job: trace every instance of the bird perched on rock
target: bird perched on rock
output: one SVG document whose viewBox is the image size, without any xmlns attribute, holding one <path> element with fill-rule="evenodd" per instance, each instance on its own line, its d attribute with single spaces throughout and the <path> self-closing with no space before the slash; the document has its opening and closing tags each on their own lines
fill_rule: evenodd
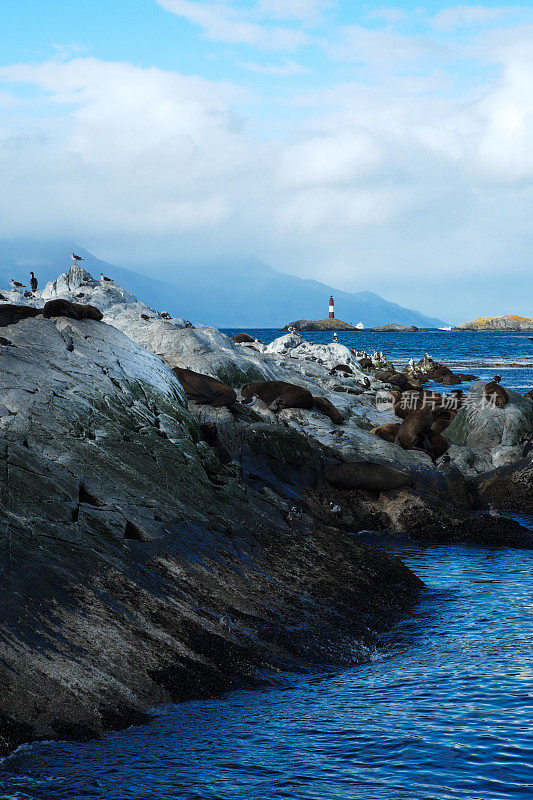
<svg viewBox="0 0 533 800">
<path fill-rule="evenodd" d="M 79 256 L 74 253 L 71 253 L 71 259 L 76 263 L 86 260 L 83 257 Z"/>
<path fill-rule="evenodd" d="M 161 312 L 161 318 L 166 319 L 171 319 L 171 316 L 168 312 L 164 311 L 165 312 Z"/>
<path fill-rule="evenodd" d="M 103 273 L 100 273 L 100 280 L 103 281 L 108 282 L 112 282 L 112 279 L 103 275 Z"/>
<path fill-rule="evenodd" d="M 334 514 L 339 514 L 342 510 L 342 508 L 337 504 L 332 503 L 334 502 L 330 502 L 329 507 L 330 505 L 330 512 Z"/>
<path fill-rule="evenodd" d="M 229 615 L 225 614 L 226 615 L 222 615 L 219 619 L 219 624 L 226 629 L 230 631 L 234 628 L 235 624 Z"/>
<path fill-rule="evenodd" d="M 143 313 L 141 315 L 141 319 L 145 320 L 149 320 L 150 318 L 149 316 Z"/>
<path fill-rule="evenodd" d="M 20 291 L 21 288 L 25 288 L 23 284 L 11 278 L 10 281 L 10 285 L 14 291 Z"/>
<path fill-rule="evenodd" d="M 24 292 L 24 296 L 25 298 L 29 298 L 33 296 L 33 293 L 31 291 L 25 290 Z"/>
<path fill-rule="evenodd" d="M 287 516 L 287 521 L 290 526 L 297 526 L 302 515 L 301 511 L 297 506 L 292 506 Z"/>
<path fill-rule="evenodd" d="M 33 292 L 37 291 L 38 285 L 38 281 L 36 277 L 35 276 L 33 271 L 30 272 L 31 277 L 30 282 L 32 292 Z"/>
</svg>

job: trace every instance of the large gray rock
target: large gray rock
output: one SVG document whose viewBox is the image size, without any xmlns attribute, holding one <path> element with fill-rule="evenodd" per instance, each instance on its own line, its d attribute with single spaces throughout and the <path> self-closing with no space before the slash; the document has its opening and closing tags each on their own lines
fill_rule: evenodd
<svg viewBox="0 0 533 800">
<path fill-rule="evenodd" d="M 508 389 L 509 401 L 502 409 L 484 401 L 484 383 L 480 381 L 471 386 L 466 402 L 445 432 L 447 439 L 454 444 L 476 449 L 482 453 L 488 451 L 496 451 L 503 447 L 517 446 L 524 438 L 533 434 L 533 404 L 522 396 Z"/>
<path fill-rule="evenodd" d="M 417 592 L 418 582 L 397 559 L 359 547 L 341 532 L 302 515 L 294 528 L 278 495 L 294 493 L 285 463 L 266 493 L 261 473 L 243 483 L 236 465 L 221 465 L 214 450 L 199 440 L 199 429 L 185 403 L 181 385 L 163 361 L 115 328 L 98 321 L 39 317 L 21 320 L 2 330 L 10 345 L 0 344 L 0 752 L 31 738 L 78 738 L 140 720 L 145 709 L 159 702 L 203 696 L 294 664 L 338 660 L 392 619 Z M 277 427 L 255 421 L 241 437 L 241 452 L 257 450 L 256 462 L 267 475 L 270 464 L 306 457 L 312 469 L 314 456 L 308 440 Z M 223 614 L 231 617 L 233 626 L 221 625 Z"/>
</svg>

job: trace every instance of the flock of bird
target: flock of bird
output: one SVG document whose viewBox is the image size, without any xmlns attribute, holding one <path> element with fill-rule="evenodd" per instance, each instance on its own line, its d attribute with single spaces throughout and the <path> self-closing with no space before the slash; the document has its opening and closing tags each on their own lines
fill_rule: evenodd
<svg viewBox="0 0 533 800">
<path fill-rule="evenodd" d="M 21 292 L 24 290 L 24 296 L 29 297 L 38 290 L 38 280 L 35 276 L 34 272 L 30 270 L 30 283 L 31 291 L 28 291 L 26 285 L 12 278 L 10 280 L 10 286 L 14 291 Z M 74 264 L 77 264 L 85 260 L 83 257 L 71 252 L 71 258 Z M 103 273 L 100 273 L 100 281 L 112 282 L 112 279 L 103 275 Z"/>
</svg>

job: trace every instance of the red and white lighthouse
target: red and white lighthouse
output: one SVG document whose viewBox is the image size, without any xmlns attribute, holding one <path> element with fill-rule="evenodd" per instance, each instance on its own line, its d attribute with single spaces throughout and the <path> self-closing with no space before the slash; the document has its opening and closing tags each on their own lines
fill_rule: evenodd
<svg viewBox="0 0 533 800">
<path fill-rule="evenodd" d="M 329 318 L 332 319 L 335 317 L 334 310 L 334 300 L 332 295 L 331 294 L 329 301 Z"/>
</svg>

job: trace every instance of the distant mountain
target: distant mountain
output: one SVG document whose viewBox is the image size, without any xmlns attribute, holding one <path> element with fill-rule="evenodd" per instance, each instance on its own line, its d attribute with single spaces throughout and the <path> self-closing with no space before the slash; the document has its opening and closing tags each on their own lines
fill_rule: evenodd
<svg viewBox="0 0 533 800">
<path fill-rule="evenodd" d="M 347 293 L 319 282 L 277 272 L 266 264 L 256 259 L 184 265 L 160 269 L 160 279 L 104 262 L 79 246 L 67 241 L 0 240 L 0 288 L 7 287 L 11 277 L 29 283 L 29 270 L 33 269 L 40 282 L 40 288 L 70 267 L 70 253 L 74 251 L 84 257 L 86 269 L 97 277 L 101 271 L 157 310 L 165 310 L 175 316 L 186 317 L 196 324 L 206 324 L 224 328 L 281 328 L 295 318 L 320 319 L 325 317 L 330 294 L 334 294 L 336 315 L 354 325 L 362 321 L 366 328 L 393 322 L 427 328 L 443 326 L 444 322 L 386 300 L 372 292 Z"/>
</svg>

